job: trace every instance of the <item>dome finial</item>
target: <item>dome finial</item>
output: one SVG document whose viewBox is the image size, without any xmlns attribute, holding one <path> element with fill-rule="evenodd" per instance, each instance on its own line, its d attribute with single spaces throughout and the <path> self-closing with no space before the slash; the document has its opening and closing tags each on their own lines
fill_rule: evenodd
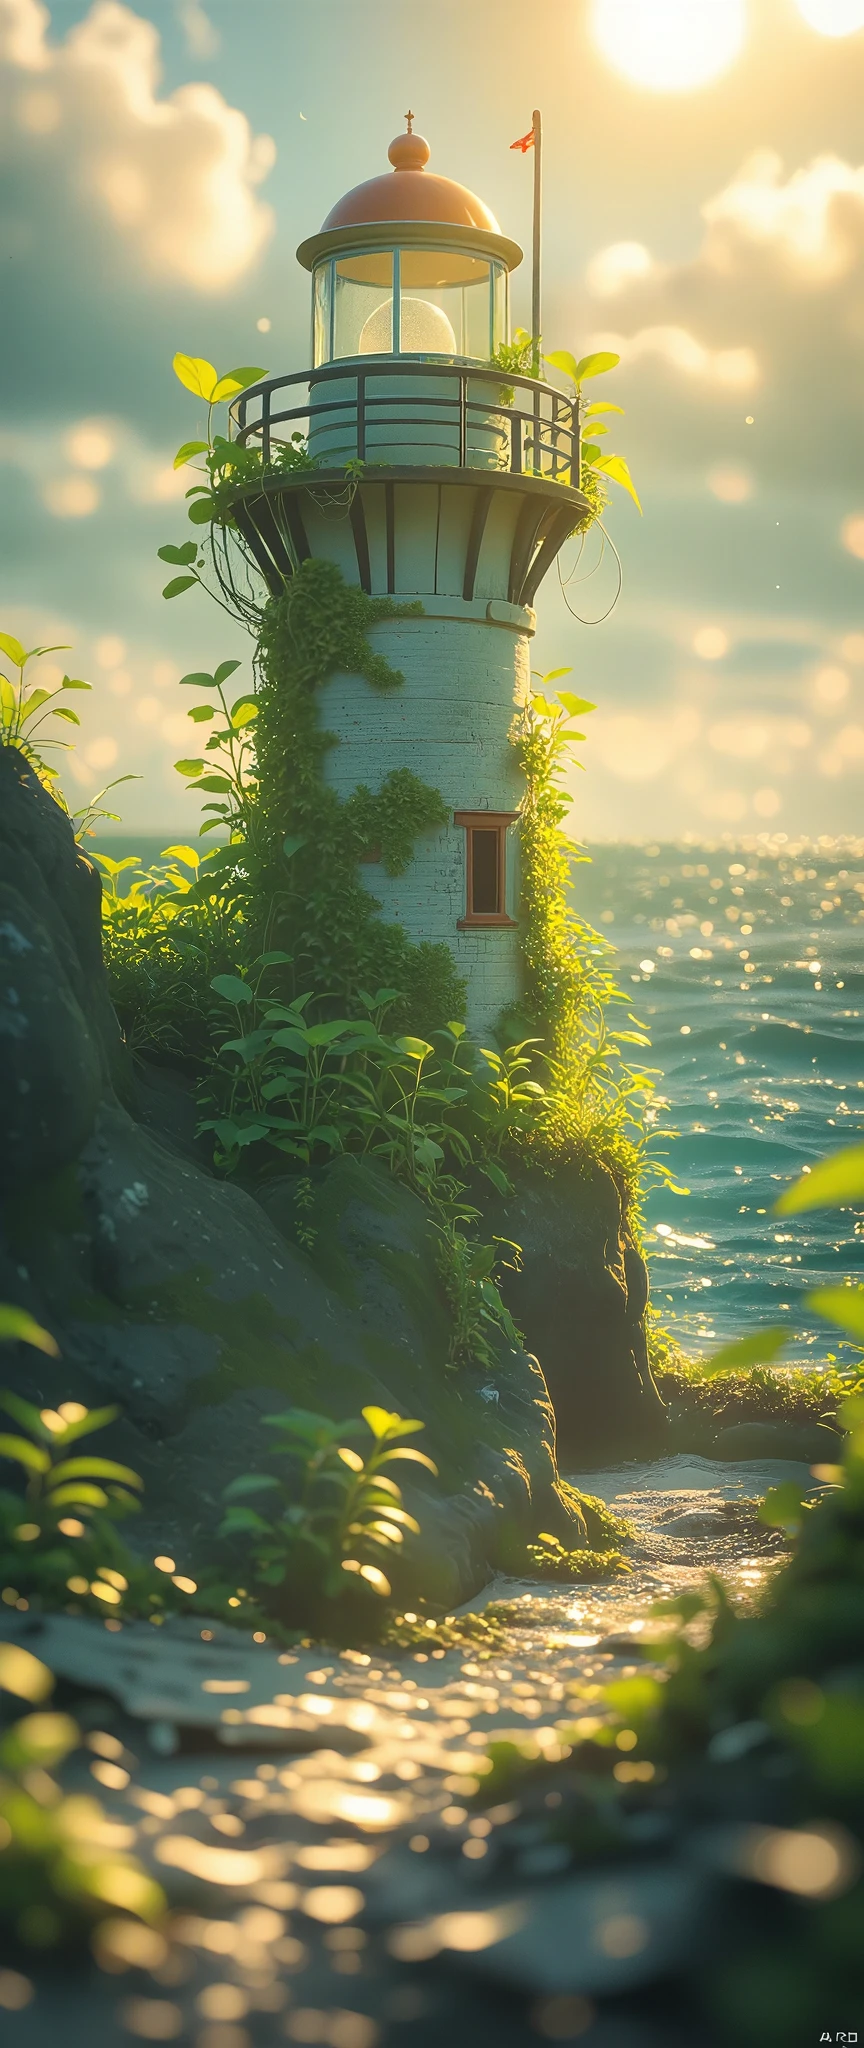
<svg viewBox="0 0 864 2048">
<path fill-rule="evenodd" d="M 389 160 L 395 171 L 423 171 L 431 155 L 430 147 L 423 137 L 414 133 L 413 125 L 415 117 L 412 109 L 405 116 L 407 132 L 396 137 L 389 147 L 388 154 Z"/>
</svg>

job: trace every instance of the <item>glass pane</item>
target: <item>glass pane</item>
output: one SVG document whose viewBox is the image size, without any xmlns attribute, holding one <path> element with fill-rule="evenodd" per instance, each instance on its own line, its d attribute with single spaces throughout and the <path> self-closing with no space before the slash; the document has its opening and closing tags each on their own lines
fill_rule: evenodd
<svg viewBox="0 0 864 2048">
<path fill-rule="evenodd" d="M 314 273 L 313 294 L 313 359 L 315 366 L 329 361 L 330 349 L 331 269 L 329 262 L 318 267 Z"/>
<path fill-rule="evenodd" d="M 503 266 L 495 265 L 493 275 L 494 304 L 493 313 L 493 350 L 509 340 L 508 294 L 509 277 Z"/>
<path fill-rule="evenodd" d="M 400 353 L 469 357 L 484 362 L 489 360 L 491 325 L 491 269 L 488 262 L 453 251 L 414 249 L 400 251 L 401 298 L 400 313 Z"/>
<path fill-rule="evenodd" d="M 474 914 L 496 914 L 500 912 L 499 867 L 499 855 L 500 833 L 497 828 L 472 828 L 469 833 L 471 872 L 471 908 Z"/>
<path fill-rule="evenodd" d="M 393 283 L 393 252 L 385 251 L 364 256 L 339 259 L 335 265 L 334 333 L 334 354 L 337 358 L 371 354 L 389 354 L 393 350 L 392 315 Z"/>
</svg>

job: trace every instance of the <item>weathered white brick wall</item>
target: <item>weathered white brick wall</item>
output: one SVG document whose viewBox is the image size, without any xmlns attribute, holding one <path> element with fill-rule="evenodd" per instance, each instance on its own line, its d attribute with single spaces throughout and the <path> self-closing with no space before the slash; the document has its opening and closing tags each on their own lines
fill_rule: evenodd
<svg viewBox="0 0 864 2048">
<path fill-rule="evenodd" d="M 387 919 L 401 924 L 412 938 L 446 942 L 468 984 L 468 1023 L 472 1032 L 488 1032 L 503 1007 L 518 997 L 522 985 L 519 929 L 456 929 L 465 911 L 466 832 L 451 822 L 455 810 L 516 811 L 523 788 L 516 751 L 508 738 L 514 714 L 529 692 L 532 613 L 510 606 L 426 598 L 423 618 L 381 622 L 370 635 L 375 648 L 406 676 L 402 688 L 382 695 L 357 676 L 336 675 L 318 693 L 323 727 L 339 736 L 339 745 L 326 756 L 325 776 L 343 799 L 362 782 L 376 792 L 389 772 L 405 766 L 441 793 L 451 818 L 445 827 L 417 838 L 414 861 L 402 877 L 389 878 L 378 863 L 363 866 L 363 877 Z M 508 833 L 508 914 L 515 918 L 518 910 L 518 827 Z"/>
</svg>

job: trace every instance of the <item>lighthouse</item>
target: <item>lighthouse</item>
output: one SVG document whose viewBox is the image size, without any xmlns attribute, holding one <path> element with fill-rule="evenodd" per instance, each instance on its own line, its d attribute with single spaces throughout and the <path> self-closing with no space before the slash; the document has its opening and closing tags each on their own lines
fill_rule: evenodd
<svg viewBox="0 0 864 2048">
<path fill-rule="evenodd" d="M 518 808 L 524 791 L 514 733 L 529 695 L 535 595 L 567 537 L 591 515 L 581 489 L 579 401 L 538 378 L 514 373 L 494 360 L 510 336 L 510 277 L 523 255 L 482 200 L 463 185 L 430 169 L 430 149 L 410 117 L 388 151 L 391 168 L 348 191 L 296 253 L 311 282 L 311 366 L 255 385 L 232 404 L 232 435 L 261 453 L 260 481 L 235 502 L 235 521 L 269 591 L 277 596 L 310 558 L 327 561 L 372 597 L 392 597 L 399 614 L 375 623 L 372 642 L 405 680 L 398 690 L 374 694 L 360 676 L 337 672 L 319 691 L 318 716 L 335 741 L 325 756 L 323 775 L 343 800 L 362 786 L 375 792 L 395 770 L 407 769 L 441 795 L 441 822 L 420 833 L 405 871 L 389 874 L 372 846 L 362 874 L 384 920 L 400 925 L 409 939 L 447 945 L 465 985 L 467 1027 L 486 1035 L 522 992 Z"/>
</svg>

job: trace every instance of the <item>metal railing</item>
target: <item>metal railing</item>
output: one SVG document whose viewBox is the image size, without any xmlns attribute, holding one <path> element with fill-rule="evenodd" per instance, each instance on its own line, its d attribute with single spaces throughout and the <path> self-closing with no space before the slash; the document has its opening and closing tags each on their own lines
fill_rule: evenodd
<svg viewBox="0 0 864 2048">
<path fill-rule="evenodd" d="M 290 473 L 306 468 L 343 469 L 349 461 L 390 468 L 450 467 L 540 478 L 579 488 L 581 471 L 579 398 L 570 398 L 544 382 L 490 367 L 430 358 L 388 359 L 347 359 L 309 371 L 268 379 L 242 393 L 229 407 L 230 436 L 246 447 L 259 446 L 263 464 Z M 306 403 L 284 403 L 305 388 Z M 297 450 L 294 461 L 281 450 Z"/>
</svg>

